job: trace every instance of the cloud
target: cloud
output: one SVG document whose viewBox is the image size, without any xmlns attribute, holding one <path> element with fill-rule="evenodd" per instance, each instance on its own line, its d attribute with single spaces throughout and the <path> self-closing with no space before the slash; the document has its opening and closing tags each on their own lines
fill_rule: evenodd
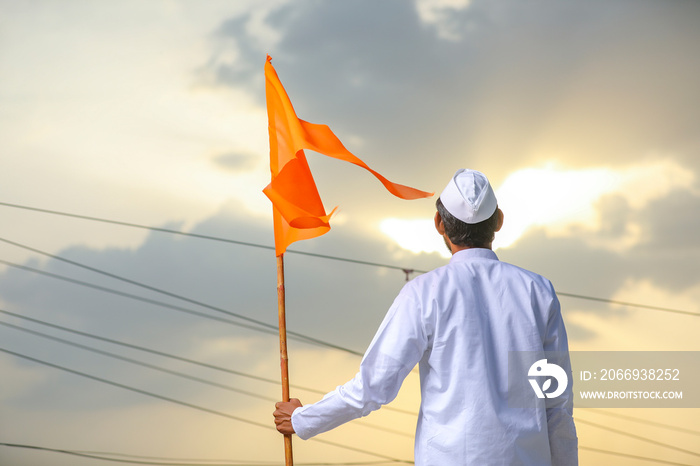
<svg viewBox="0 0 700 466">
<path fill-rule="evenodd" d="M 623 241 L 632 234 L 635 239 L 623 255 L 626 265 L 623 276 L 629 279 L 648 280 L 655 286 L 681 292 L 700 284 L 700 272 L 696 265 L 700 259 L 700 243 L 697 233 L 700 228 L 697 217 L 691 213 L 700 210 L 700 197 L 693 186 L 683 187 L 679 185 L 660 196 L 649 199 L 647 203 L 638 209 L 629 208 L 630 197 L 625 202 L 618 197 L 605 199 L 600 205 L 602 214 L 601 223 L 617 230 L 620 234 L 616 238 L 612 233 L 612 229 L 605 228 L 599 236 L 604 237 L 600 244 L 613 244 L 617 241 Z M 644 192 L 637 188 L 627 193 L 631 196 Z M 594 245 L 598 238 L 592 238 Z"/>
<path fill-rule="evenodd" d="M 225 170 L 234 171 L 232 172 L 248 171 L 256 168 L 260 161 L 259 157 L 249 154 L 243 154 L 235 152 L 227 152 L 225 153 L 219 154 L 213 157 L 212 160 L 215 165 Z"/>
<path fill-rule="evenodd" d="M 461 38 L 460 24 L 454 21 L 455 13 L 469 7 L 471 0 L 415 0 L 416 9 L 421 21 L 430 26 L 435 27 L 438 35 L 441 39 L 457 41 Z"/>
<path fill-rule="evenodd" d="M 539 168 L 534 167 L 512 172 L 497 189 L 499 205 L 509 217 L 500 233 L 496 246 L 509 246 L 531 227 L 540 226 L 553 236 L 570 236 L 573 230 L 576 234 L 596 232 L 597 245 L 617 250 L 627 249 L 638 243 L 644 227 L 632 221 L 631 214 L 643 209 L 651 202 L 664 197 L 671 191 L 692 189 L 695 178 L 693 171 L 669 158 L 660 158 L 641 161 L 627 167 L 613 168 L 605 166 L 571 170 L 564 169 L 552 164 Z M 626 223 L 622 225 L 619 218 L 613 220 L 619 233 L 611 242 L 601 242 L 597 234 L 603 228 L 609 235 L 611 231 L 607 216 L 609 202 L 614 202 L 617 215 L 626 215 Z M 601 205 L 596 205 L 604 198 L 608 200 Z M 602 218 L 605 214 L 606 225 L 602 225 Z M 619 212 L 623 207 L 627 213 Z"/>
<path fill-rule="evenodd" d="M 583 235 L 576 237 L 550 237 L 544 229 L 538 228 L 530 231 L 511 247 L 499 249 L 498 254 L 502 259 L 545 276 L 551 280 L 558 291 L 594 296 L 610 296 L 622 283 L 629 272 L 626 268 L 624 258 L 617 253 L 588 245 Z"/>
<path fill-rule="evenodd" d="M 620 193 L 602 195 L 595 206 L 598 211 L 600 228 L 598 234 L 601 238 L 610 242 L 618 242 L 625 243 L 624 239 L 631 236 L 637 239 L 640 233 L 633 228 L 632 216 L 634 212 L 630 207 L 628 199 Z"/>
<path fill-rule="evenodd" d="M 676 189 L 664 197 L 653 200 L 639 216 L 645 236 L 645 246 L 652 248 L 664 250 L 673 250 L 696 251 L 700 250 L 700 236 L 696 233 L 700 232 L 700 218 L 697 214 L 700 210 L 700 194 L 681 189 Z"/>
<path fill-rule="evenodd" d="M 466 164 L 487 170 L 497 181 L 512 169 L 553 158 L 578 164 L 607 162 L 628 163 L 653 151 L 674 151 L 682 161 L 696 165 L 687 157 L 697 151 L 697 137 L 688 130 L 698 118 L 698 105 L 688 105 L 686 90 L 700 78 L 700 66 L 690 55 L 681 53 L 683 42 L 692 43 L 700 32 L 689 23 L 698 5 L 683 3 L 668 9 L 654 2 L 620 2 L 608 5 L 546 2 L 539 8 L 516 2 L 475 1 L 453 14 L 461 39 L 443 41 L 434 29 L 426 28 L 413 3 L 391 1 L 364 7 L 356 2 L 296 2 L 272 11 L 263 19 L 279 35 L 270 53 L 301 118 L 330 124 L 342 138 L 353 137 L 362 140 L 362 152 L 371 160 L 400 160 L 397 176 L 411 175 L 410 167 L 422 166 L 424 178 L 441 177 L 445 172 Z M 250 89 L 262 100 L 260 73 L 265 53 L 250 32 L 252 17 L 238 17 L 224 23 L 218 37 L 238 50 L 237 59 L 219 71 L 219 84 Z"/>
<path fill-rule="evenodd" d="M 631 282 L 642 282 L 665 292 L 689 293 L 700 284 L 700 273 L 695 265 L 700 261 L 700 245 L 697 238 L 698 225 L 695 216 L 683 213 L 697 211 L 700 198 L 690 189 L 679 188 L 650 199 L 638 209 L 631 208 L 629 196 L 645 197 L 642 189 L 602 197 L 596 206 L 600 220 L 600 228 L 581 227 L 571 229 L 567 235 L 558 235 L 544 227 L 531 229 L 512 245 L 498 250 L 498 254 L 506 260 L 533 270 L 550 278 L 559 291 L 598 297 L 613 297 Z M 599 304 L 576 303 L 577 309 L 609 313 L 612 309 Z M 644 304 L 648 293 L 641 292 L 636 295 L 628 292 L 623 300 Z M 635 239 L 623 247 L 614 247 L 616 243 L 625 242 L 631 236 Z"/>
<path fill-rule="evenodd" d="M 0 357 L 0 365 L 4 374 L 12 374 L 12 377 L 6 377 L 0 390 L 0 401 L 4 402 L 15 398 L 26 392 L 31 387 L 46 383 L 48 378 L 46 372 L 34 368 L 30 368 L 18 363 L 16 359 L 3 353 Z"/>
</svg>

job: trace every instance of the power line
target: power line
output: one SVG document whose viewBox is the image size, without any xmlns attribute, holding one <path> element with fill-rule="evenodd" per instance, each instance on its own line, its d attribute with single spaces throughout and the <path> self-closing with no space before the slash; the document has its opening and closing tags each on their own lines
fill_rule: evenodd
<svg viewBox="0 0 700 466">
<path fill-rule="evenodd" d="M 579 445 L 579 449 L 597 452 L 599 453 L 617 456 L 651 462 L 676 466 L 694 466 L 686 463 L 680 463 L 654 458 L 645 457 L 621 452 L 617 452 Z"/>
<path fill-rule="evenodd" d="M 576 417 L 576 423 L 581 423 L 585 424 L 622 435 L 649 443 L 695 456 L 700 457 L 700 453 L 685 449 L 672 445 L 654 440 L 649 438 L 613 428 L 582 419 Z"/>
<path fill-rule="evenodd" d="M 276 331 L 271 331 L 220 318 L 166 303 L 97 285 L 44 271 L 30 267 L 17 264 L 8 261 L 0 260 L 0 263 L 13 267 L 47 276 L 83 286 L 152 304 L 187 313 L 259 331 L 277 335 Z M 362 353 L 332 344 L 327 344 L 319 340 L 299 334 L 297 332 L 287 331 L 292 337 L 305 342 L 342 350 L 352 354 L 362 356 Z M 88 334 L 23 316 L 9 311 L 0 310 L 0 312 L 29 320 L 56 328 L 94 338 L 95 337 Z M 97 338 L 106 341 L 154 353 L 155 351 L 104 338 Z M 406 410 L 385 405 L 384 409 L 411 415 L 416 415 L 416 413 Z M 305 387 L 290 385 L 294 388 L 322 394 L 327 392 Z M 381 429 L 402 435 L 410 435 L 404 433 L 383 428 Z M 168 357 L 173 356 L 161 353 L 159 354 Z M 190 360 L 193 364 L 201 364 Z M 245 375 L 249 377 L 258 378 L 255 376 Z M 272 383 L 278 384 L 278 380 Z M 377 428 L 377 426 L 367 426 Z M 257 379 L 264 380 L 262 377 Z"/>
<path fill-rule="evenodd" d="M 244 418 L 208 408 L 196 405 L 154 393 L 102 378 L 55 364 L 12 351 L 1 347 L 0 351 L 14 356 L 76 375 L 134 392 L 162 400 L 208 413 L 213 414 L 252 425 L 272 430 L 271 426 Z"/>
<path fill-rule="evenodd" d="M 142 464 L 158 466 L 277 466 L 282 463 L 276 463 L 259 461 L 184 459 L 152 457 L 105 452 L 88 452 L 73 450 L 51 448 L 31 445 L 8 443 L 0 442 L 0 446 L 27 449 L 50 452 L 130 464 Z M 580 445 L 579 449 L 605 454 L 675 466 L 693 466 L 686 463 L 679 463 L 666 460 L 601 449 Z M 344 462 L 304 463 L 294 462 L 299 466 L 366 466 L 388 464 L 396 464 L 396 461 L 366 461 L 364 462 Z M 162 460 L 160 461 L 144 461 L 149 460 Z"/>
<path fill-rule="evenodd" d="M 161 301 L 148 298 L 118 290 L 56 274 L 31 267 L 14 263 L 0 259 L 0 264 L 42 275 L 70 283 L 108 293 L 146 303 L 197 316 L 264 333 L 277 336 L 279 331 L 263 327 L 255 326 L 231 320 L 226 319 L 213 315 L 185 308 Z M 299 341 L 320 346 L 327 346 L 320 343 L 296 335 L 292 335 L 288 338 Z"/>
<path fill-rule="evenodd" d="M 631 307 L 646 309 L 692 316 L 700 317 L 700 313 L 693 312 L 663 307 L 647 305 L 603 298 L 593 297 L 562 292 L 557 292 L 557 295 L 570 297 L 578 299 L 588 300 Z"/>
<path fill-rule="evenodd" d="M 258 461 L 232 460 L 218 460 L 184 459 L 166 458 L 142 456 L 105 452 L 86 452 L 74 450 L 59 449 L 30 445 L 0 442 L 0 446 L 27 449 L 50 452 L 130 464 L 143 464 L 159 466 L 277 466 L 282 463 L 277 463 Z M 686 463 L 679 463 L 666 460 L 601 449 L 580 445 L 578 448 L 599 453 L 675 466 L 693 466 Z M 363 462 L 351 462 L 295 463 L 299 466 L 366 466 L 388 464 L 396 464 L 396 461 L 367 461 Z M 143 461 L 148 459 L 161 461 Z M 125 458 L 133 458 L 132 461 Z M 136 460 L 140 457 L 144 460 Z M 123 459 L 114 457 L 122 457 Z"/>
<path fill-rule="evenodd" d="M 97 335 L 93 333 L 84 332 L 26 316 L 0 309 L 0 313 L 8 315 L 52 328 L 89 338 L 128 348 L 137 350 L 187 363 L 256 380 L 278 385 L 279 381 L 231 369 L 202 362 L 141 346 Z M 303 390 L 320 394 L 325 394 L 326 392 L 306 387 L 295 385 L 290 385 L 297 389 Z"/>
<path fill-rule="evenodd" d="M 114 457 L 107 453 L 91 453 L 71 450 L 50 448 L 31 445 L 4 443 L 0 443 L 0 446 L 19 448 L 41 451 L 56 453 L 80 457 L 120 463 L 159 466 L 259 466 L 276 465 L 276 463 L 234 462 L 236 461 L 218 462 L 203 461 L 195 462 L 186 462 L 177 460 L 169 461 L 154 461 L 140 460 L 135 457 L 132 459 Z"/>
<path fill-rule="evenodd" d="M 0 325 L 64 344 L 105 356 L 120 360 L 161 372 L 204 384 L 271 402 L 276 402 L 280 399 L 265 396 L 252 392 L 227 385 L 222 384 L 187 374 L 137 360 L 70 341 L 43 333 L 28 329 L 5 322 L 0 321 Z M 414 435 L 365 422 L 359 424 L 368 428 L 408 437 L 412 437 Z"/>
<path fill-rule="evenodd" d="M 271 402 L 276 402 L 280 399 L 265 396 L 258 393 L 252 392 L 187 374 L 144 362 L 106 351 L 57 337 L 33 330 L 11 324 L 6 322 L 0 321 L 0 325 L 47 339 L 84 350 L 136 365 L 172 375 L 218 388 L 238 393 Z M 399 431 L 370 423 L 362 422 L 361 425 L 365 427 L 407 437 L 413 437 L 413 435 L 408 433 Z"/>
<path fill-rule="evenodd" d="M 0 263 L 16 268 L 72 283 L 105 292 L 178 311 L 233 325 L 274 335 L 279 333 L 269 329 L 256 327 L 218 317 L 184 308 L 167 303 L 136 295 L 71 278 L 3 260 L 0 259 Z M 288 330 L 290 338 L 307 343 L 341 350 L 357 356 L 361 356 L 364 354 L 338 345 L 326 343 L 320 340 Z M 384 409 L 416 416 L 416 413 L 398 408 L 387 406 Z M 324 394 L 327 392 L 296 386 L 296 388 Z M 24 318 L 23 316 L 5 311 L 0 311 L 17 317 Z M 42 323 L 41 321 L 33 320 L 36 322 Z M 67 331 L 72 330 L 62 328 Z M 57 328 L 62 327 L 53 325 Z"/>
<path fill-rule="evenodd" d="M 12 312 L 0 309 L 0 313 L 48 327 L 89 338 L 128 348 L 195 365 L 264 382 L 275 385 L 279 385 L 279 380 L 275 380 L 231 369 L 202 362 L 133 344 L 97 335 L 93 333 L 84 332 Z M 292 388 L 323 395 L 328 392 L 321 390 L 294 384 L 289 384 Z M 389 406 L 383 406 L 382 409 L 401 413 L 413 416 L 417 416 L 417 413 Z M 380 428 L 384 430 L 402 435 L 411 435 L 406 433 L 390 430 L 392 429 Z M 362 424 L 374 428 L 380 427 L 369 424 Z"/>
<path fill-rule="evenodd" d="M 179 400 L 155 393 L 89 374 L 45 361 L 4 348 L 0 348 L 0 351 L 17 357 L 83 377 L 137 393 L 197 410 L 207 413 L 212 414 L 270 430 L 277 430 L 269 425 L 209 408 L 204 407 L 191 403 Z M 412 461 L 398 459 L 390 456 L 339 443 L 328 441 L 324 439 L 312 439 L 317 442 L 376 457 L 398 463 L 413 464 Z"/>
<path fill-rule="evenodd" d="M 191 237 L 269 250 L 275 250 L 273 246 L 206 235 L 185 232 L 177 230 L 150 226 L 139 224 L 108 219 L 76 214 L 9 203 L 0 202 L 0 206 L 8 207 L 56 215 L 117 225 Z M 572 298 L 645 309 L 700 317 L 700 313 L 670 308 L 609 299 L 565 292 L 557 292 L 558 295 Z M 422 274 L 429 271 L 418 269 L 411 269 L 404 267 L 381 263 L 359 260 L 324 254 L 313 253 L 289 249 L 285 252 L 294 254 L 344 262 L 403 271 L 409 271 Z"/>
<path fill-rule="evenodd" d="M 576 408 L 579 409 L 583 409 L 603 415 L 645 424 L 685 433 L 693 435 L 700 436 L 700 431 L 685 428 L 681 427 L 634 417 L 611 412 L 605 411 L 601 409 L 591 408 Z"/>
<path fill-rule="evenodd" d="M 226 319 L 213 315 L 185 308 L 168 303 L 140 296 L 114 289 L 53 273 L 27 266 L 14 263 L 0 259 L 0 263 L 11 267 L 27 271 L 63 281 L 104 292 L 150 304 L 209 319 L 272 335 L 278 335 L 277 331 L 271 329 L 250 325 L 244 323 Z M 305 338 L 300 340 L 309 343 Z"/>
<path fill-rule="evenodd" d="M 269 426 L 242 418 L 160 395 L 101 378 L 71 369 L 34 358 L 2 348 L 0 351 L 57 369 L 132 391 L 203 411 L 266 428 L 270 428 Z M 135 360 L 92 348 L 55 337 L 19 327 L 1 321 L 0 324 L 77 347 L 147 367 L 201 382 L 210 383 L 202 379 L 141 362 Z M 695 452 L 651 439 L 615 429 L 578 418 L 576 421 L 643 441 L 700 457 L 700 453 Z M 581 448 L 609 454 L 668 464 L 680 465 L 680 463 L 668 462 L 651 458 L 635 456 L 619 452 L 614 452 L 586 447 Z M 150 463 L 134 462 L 138 464 L 174 464 L 172 463 Z M 215 383 L 213 385 L 223 388 L 231 388 Z M 323 442 L 337 446 L 348 447 L 330 442 Z M 249 392 L 241 391 L 241 393 L 252 394 Z M 392 459 L 395 463 L 401 461 Z"/>
<path fill-rule="evenodd" d="M 183 373 L 152 364 L 130 358 L 106 351 L 91 347 L 33 330 L 11 324 L 6 322 L 0 321 L 0 325 L 47 339 L 84 350 L 147 368 L 179 377 L 205 384 L 226 390 L 247 395 L 253 397 L 272 402 L 280 401 L 274 398 L 268 397 L 252 392 L 240 389 Z"/>
<path fill-rule="evenodd" d="M 38 249 L 4 238 L 0 238 L 0 242 L 8 244 L 43 255 L 62 262 L 130 284 L 136 286 L 167 296 L 174 298 L 212 310 L 221 313 L 241 319 L 273 330 L 277 330 L 277 326 L 215 306 L 196 300 L 134 280 L 124 277 L 53 254 Z M 288 334 L 293 335 L 324 346 L 353 354 L 357 356 L 363 356 L 363 353 L 293 331 L 288 330 Z"/>
<path fill-rule="evenodd" d="M 27 210 L 74 218 L 105 223 L 166 233 L 233 244 L 238 245 L 269 250 L 275 250 L 274 246 L 260 244 L 207 235 L 185 232 L 178 230 L 156 227 L 133 223 L 77 214 L 20 205 L 2 202 L 0 202 L 0 206 L 3 206 Z M 286 253 L 308 256 L 364 265 L 387 268 L 397 270 L 404 270 L 404 268 L 397 266 L 373 262 L 320 254 L 288 249 Z"/>
<path fill-rule="evenodd" d="M 137 455 L 127 455 L 118 453 L 104 452 L 91 452 L 74 450 L 60 449 L 31 445 L 0 442 L 0 446 L 19 448 L 65 454 L 69 455 L 122 463 L 135 464 L 141 464 L 159 466 L 277 466 L 282 463 L 276 462 L 232 460 L 181 459 L 143 456 Z M 367 461 L 363 462 L 356 462 L 296 463 L 299 466 L 357 466 L 389 464 L 395 464 L 395 461 Z"/>
<path fill-rule="evenodd" d="M 214 382 L 136 360 L 53 336 L 11 324 L 0 320 L 1 325 L 78 348 L 138 365 L 209 385 L 247 395 L 268 401 L 277 401 L 277 399 Z M 36 319 L 28 318 L 8 311 L 0 310 L 0 312 L 9 315 L 63 330 L 101 340 L 153 353 L 159 355 L 196 364 L 202 366 L 221 370 L 227 372 L 275 384 L 276 381 L 214 366 L 156 351 L 96 336 L 40 321 Z M 631 421 L 637 422 L 696 435 L 700 435 L 698 431 L 623 415 L 597 410 L 591 410 L 597 413 Z M 410 434 L 369 424 L 363 424 L 368 427 L 406 436 L 411 436 Z M 319 390 L 301 387 L 301 389 L 320 393 L 325 393 Z M 582 420 L 584 424 L 588 421 Z"/>
</svg>

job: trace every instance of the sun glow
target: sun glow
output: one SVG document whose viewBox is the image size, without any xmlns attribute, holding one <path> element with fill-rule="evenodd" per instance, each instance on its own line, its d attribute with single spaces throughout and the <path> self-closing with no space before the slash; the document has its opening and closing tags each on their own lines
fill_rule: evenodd
<svg viewBox="0 0 700 466">
<path fill-rule="evenodd" d="M 510 246 L 515 243 L 529 230 L 536 227 L 544 228 L 549 236 L 567 236 L 579 233 L 583 230 L 596 232 L 601 229 L 599 206 L 601 199 L 609 195 L 620 196 L 631 210 L 641 209 L 650 201 L 668 194 L 671 190 L 681 188 L 690 189 L 694 180 L 693 173 L 668 159 L 658 159 L 645 163 L 621 169 L 602 167 L 579 170 L 568 170 L 559 168 L 552 164 L 543 167 L 522 169 L 512 173 L 496 190 L 499 206 L 504 211 L 505 219 L 502 230 L 497 233 L 493 249 Z M 449 255 L 441 238 L 435 231 L 432 219 L 405 219 L 387 218 L 381 224 L 379 228 L 402 248 L 416 253 L 427 252 L 438 252 L 445 256 Z M 639 230 L 631 223 L 625 237 L 616 239 L 614 247 L 627 247 L 634 244 L 639 238 Z"/>
<path fill-rule="evenodd" d="M 411 220 L 393 218 L 389 218 L 381 221 L 380 228 L 383 233 L 390 237 L 402 248 L 417 253 L 432 253 L 436 252 L 446 258 L 450 255 L 442 238 L 435 229 L 434 223 L 433 219 L 409 219 Z"/>
<path fill-rule="evenodd" d="M 544 227 L 550 236 L 568 236 L 584 230 L 598 232 L 601 228 L 599 204 L 604 196 L 617 196 L 624 200 L 630 210 L 639 210 L 652 200 L 663 196 L 676 188 L 691 188 L 694 178 L 693 173 L 670 160 L 658 159 L 647 163 L 620 169 L 613 169 L 605 167 L 580 170 L 563 170 L 551 165 L 541 168 L 532 168 L 520 170 L 510 175 L 496 191 L 499 205 L 505 214 L 504 226 L 497 235 L 494 247 L 505 247 L 514 243 L 532 227 Z M 628 225 L 629 234 L 618 245 L 631 246 L 638 238 L 638 231 L 634 225 Z"/>
<path fill-rule="evenodd" d="M 595 209 L 595 201 L 603 195 L 614 191 L 619 179 L 613 171 L 603 168 L 575 171 L 563 171 L 548 167 L 520 170 L 510 175 L 496 191 L 500 207 L 506 215 L 503 228 L 497 235 L 497 245 L 502 248 L 513 244 L 529 229 L 534 226 L 546 226 L 551 231 L 561 234 L 573 224 L 593 226 L 597 220 L 597 213 Z"/>
</svg>

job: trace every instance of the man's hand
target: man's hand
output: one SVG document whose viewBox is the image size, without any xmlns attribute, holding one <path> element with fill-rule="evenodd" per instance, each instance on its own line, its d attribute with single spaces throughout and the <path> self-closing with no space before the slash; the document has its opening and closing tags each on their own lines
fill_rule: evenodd
<svg viewBox="0 0 700 466">
<path fill-rule="evenodd" d="M 276 409 L 273 414 L 274 415 L 276 427 L 279 432 L 286 435 L 290 435 L 295 433 L 292 425 L 291 418 L 293 411 L 297 408 L 303 406 L 299 399 L 293 398 L 288 402 L 279 402 L 275 404 Z"/>
</svg>

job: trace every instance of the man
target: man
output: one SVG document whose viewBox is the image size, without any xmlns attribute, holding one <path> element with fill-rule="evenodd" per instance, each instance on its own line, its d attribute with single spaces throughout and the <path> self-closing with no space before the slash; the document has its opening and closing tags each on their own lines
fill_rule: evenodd
<svg viewBox="0 0 700 466">
<path fill-rule="evenodd" d="M 578 464 L 577 439 L 572 414 L 572 384 L 557 399 L 536 399 L 534 393 L 519 392 L 516 397 L 531 396 L 533 400 L 529 407 L 509 406 L 509 352 L 531 352 L 542 355 L 551 351 L 565 354 L 563 367 L 571 381 L 567 338 L 558 300 L 550 282 L 542 276 L 500 261 L 491 249 L 493 239 L 503 224 L 503 216 L 487 178 L 481 172 L 461 169 L 454 175 L 436 203 L 435 226 L 453 255 L 449 264 L 417 277 L 406 284 L 392 305 L 363 358 L 357 375 L 315 404 L 302 406 L 298 399 L 277 403 L 274 414 L 277 429 L 284 434 L 295 433 L 304 440 L 369 413 L 394 399 L 406 375 L 419 363 L 422 399 L 415 438 L 415 462 L 416 466 L 507 465 L 567 466 Z"/>
</svg>

